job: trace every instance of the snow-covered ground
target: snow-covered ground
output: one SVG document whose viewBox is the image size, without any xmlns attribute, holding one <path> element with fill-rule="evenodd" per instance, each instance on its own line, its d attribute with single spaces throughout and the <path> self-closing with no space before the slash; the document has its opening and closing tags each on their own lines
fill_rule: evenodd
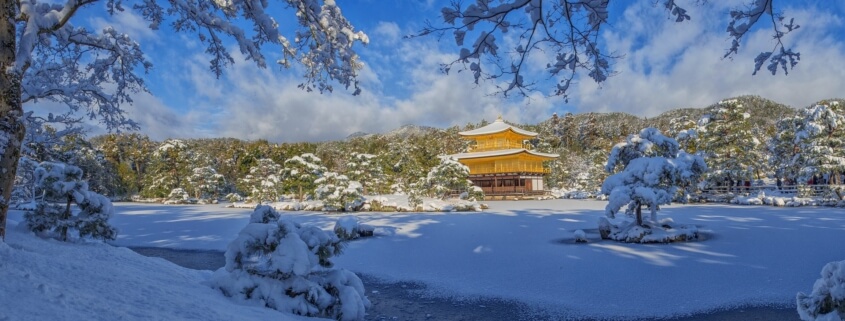
<svg viewBox="0 0 845 321">
<path fill-rule="evenodd" d="M 101 243 L 65 243 L 54 240 L 45 240 L 13 227 L 7 234 L 6 243 L 0 242 L 0 320 L 180 320 L 270 320 L 301 321 L 314 319 L 282 314 L 274 310 L 258 307 L 239 305 L 205 284 L 212 272 L 182 268 L 162 259 L 144 257 L 128 249 L 116 247 Z M 12 219 L 19 219 L 20 213 L 11 212 Z"/>
<path fill-rule="evenodd" d="M 719 204 L 665 206 L 659 213 L 658 218 L 672 217 L 676 223 L 698 225 L 704 239 L 698 242 L 644 245 L 600 241 L 596 228 L 598 219 L 603 215 L 604 201 L 576 200 L 488 202 L 490 208 L 482 212 L 420 213 L 355 213 L 361 222 L 375 227 L 376 236 L 351 242 L 343 255 L 334 260 L 337 266 L 391 281 L 416 281 L 427 285 L 431 296 L 487 297 L 521 301 L 566 317 L 658 317 L 689 314 L 748 305 L 794 305 L 796 292 L 809 292 L 826 262 L 845 260 L 845 209 L 824 207 L 780 208 L 765 206 L 742 206 Z M 112 223 L 121 231 L 115 245 L 223 250 L 249 220 L 250 209 L 225 208 L 219 205 L 165 205 L 118 203 Z M 183 270 L 159 260 L 142 258 L 128 251 L 108 252 L 100 245 L 69 246 L 12 232 L 0 253 L 31 246 L 42 256 L 66 256 L 67 267 L 34 267 L 30 270 L 67 271 L 84 270 L 88 259 L 91 266 L 127 264 L 133 271 L 109 271 L 111 281 L 136 279 L 135 274 L 154 269 L 170 269 L 186 278 L 167 287 L 166 279 L 137 291 L 158 287 L 174 297 L 185 291 L 197 291 L 204 300 L 228 310 L 225 299 L 199 283 L 207 274 Z M 341 214 L 291 212 L 287 215 L 296 221 L 331 229 Z M 576 245 L 573 234 L 577 230 L 584 230 L 590 243 Z M 129 290 L 107 289 L 106 299 Z M 95 279 L 94 272 L 81 272 L 80 278 Z M 12 212 L 12 220 L 20 220 L 19 213 Z M 154 308 L 154 303 L 142 303 L 142 307 Z M 4 286 L 16 279 L 0 280 Z M 55 292 L 70 295 L 69 289 Z M 19 278 L 28 272 L 15 272 Z M 128 298 L 125 310 L 133 304 Z M 249 313 L 260 313 L 245 307 Z"/>
</svg>

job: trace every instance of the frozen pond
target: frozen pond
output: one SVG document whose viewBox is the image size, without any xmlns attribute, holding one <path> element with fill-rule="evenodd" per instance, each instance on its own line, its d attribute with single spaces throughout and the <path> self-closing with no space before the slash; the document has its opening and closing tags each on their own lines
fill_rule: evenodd
<svg viewBox="0 0 845 321">
<path fill-rule="evenodd" d="M 335 260 L 337 266 L 357 272 L 367 279 L 368 293 L 375 299 L 396 284 L 405 284 L 411 297 L 407 302 L 443 302 L 447 305 L 472 299 L 492 300 L 500 305 L 514 302 L 517 310 L 526 310 L 523 306 L 546 311 L 560 318 L 668 318 L 694 315 L 696 320 L 718 320 L 736 312 L 745 320 L 761 319 L 798 320 L 793 308 L 796 292 L 809 290 L 826 262 L 842 260 L 845 249 L 845 211 L 835 208 L 781 208 L 716 204 L 665 206 L 658 217 L 671 217 L 677 222 L 697 225 L 707 237 L 706 241 L 674 244 L 634 245 L 600 241 L 593 231 L 605 203 L 597 201 L 551 200 L 546 201 L 490 202 L 490 209 L 479 213 L 355 213 L 360 220 L 377 227 L 375 237 L 351 242 L 344 253 Z M 117 245 L 212 250 L 219 254 L 247 222 L 251 210 L 222 208 L 218 206 L 172 206 L 137 204 L 117 204 L 119 213 L 113 222 L 122 230 Z M 286 216 L 298 222 L 330 229 L 340 215 L 289 211 Z M 579 229 L 585 230 L 591 242 L 584 245 L 572 244 L 572 233 Z M 780 313 L 766 318 L 763 313 Z M 497 304 L 481 304 L 487 309 Z"/>
</svg>

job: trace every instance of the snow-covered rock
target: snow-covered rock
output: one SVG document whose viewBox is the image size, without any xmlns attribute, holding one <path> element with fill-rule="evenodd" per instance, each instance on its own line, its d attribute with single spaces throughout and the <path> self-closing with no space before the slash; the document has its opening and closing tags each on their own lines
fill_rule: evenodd
<svg viewBox="0 0 845 321">
<path fill-rule="evenodd" d="M 354 239 L 359 237 L 360 232 L 358 219 L 354 216 L 346 216 L 339 218 L 334 227 L 334 231 L 337 236 L 342 240 L 349 240 Z"/>
<path fill-rule="evenodd" d="M 579 229 L 574 232 L 573 233 L 574 238 L 576 243 L 587 243 L 588 241 L 586 237 L 586 235 L 584 231 Z"/>
</svg>

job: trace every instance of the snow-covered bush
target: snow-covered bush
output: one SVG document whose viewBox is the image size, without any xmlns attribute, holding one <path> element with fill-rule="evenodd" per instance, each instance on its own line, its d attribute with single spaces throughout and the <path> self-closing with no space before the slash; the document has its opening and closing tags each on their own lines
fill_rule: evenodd
<svg viewBox="0 0 845 321">
<path fill-rule="evenodd" d="M 366 297 L 363 284 L 359 277 L 350 271 L 332 268 L 331 257 L 341 253 L 343 243 L 337 236 L 312 226 L 302 226 L 286 219 L 273 220 L 279 215 L 270 207 L 257 207 L 250 222 L 229 245 L 225 255 L 227 265 L 214 273 L 211 279 L 212 286 L 224 294 L 237 300 L 257 304 L 284 312 L 307 316 L 332 318 L 340 320 L 364 320 L 365 310 L 371 304 Z"/>
<path fill-rule="evenodd" d="M 188 203 L 189 198 L 189 194 L 182 188 L 175 188 L 170 191 L 165 202 L 167 204 L 179 204 Z"/>
<path fill-rule="evenodd" d="M 355 181 L 350 181 L 345 175 L 341 175 L 333 172 L 325 172 L 322 177 L 318 178 L 315 182 L 317 185 L 315 192 L 318 200 L 323 201 L 324 209 L 330 210 L 349 211 L 355 211 L 363 204 L 362 189 L 361 184 Z"/>
<path fill-rule="evenodd" d="M 635 225 L 624 223 L 617 225 L 610 224 L 611 229 L 609 236 L 617 240 L 629 242 L 652 239 L 647 237 L 642 237 L 643 233 L 650 234 L 653 229 L 663 228 L 669 230 L 676 229 L 670 225 L 658 223 L 656 215 L 660 205 L 670 204 L 679 192 L 686 192 L 685 187 L 693 186 L 708 168 L 700 156 L 692 155 L 680 150 L 678 144 L 674 139 L 666 137 L 656 128 L 646 128 L 636 135 L 629 136 L 626 141 L 613 147 L 606 166 L 608 172 L 620 170 L 606 179 L 602 187 L 602 193 L 609 196 L 606 208 L 607 217 L 613 219 L 621 208 L 627 206 L 625 213 L 636 217 Z M 644 205 L 651 210 L 650 224 L 644 224 L 641 211 Z M 615 228 L 623 229 L 617 232 Z M 629 232 L 624 229 L 634 229 Z"/>
<path fill-rule="evenodd" d="M 77 167 L 61 163 L 43 162 L 35 169 L 36 190 L 41 194 L 34 211 L 26 212 L 24 216 L 28 226 L 33 232 L 47 232 L 65 241 L 68 240 L 68 233 L 75 230 L 79 233 L 79 237 L 88 237 L 112 240 L 116 238 L 117 230 L 107 223 L 114 211 L 111 203 L 106 197 L 88 190 L 87 182 L 82 180 L 83 174 L 82 170 Z M 74 216 L 71 206 L 75 202 L 80 211 Z"/>
<path fill-rule="evenodd" d="M 845 320 L 845 261 L 827 263 L 821 271 L 821 278 L 816 281 L 810 294 L 799 292 L 796 297 L 798 314 L 803 321 L 838 321 Z"/>
<path fill-rule="evenodd" d="M 229 193 L 224 197 L 227 201 L 231 203 L 243 201 L 244 199 L 245 198 L 241 195 L 237 193 Z"/>
</svg>

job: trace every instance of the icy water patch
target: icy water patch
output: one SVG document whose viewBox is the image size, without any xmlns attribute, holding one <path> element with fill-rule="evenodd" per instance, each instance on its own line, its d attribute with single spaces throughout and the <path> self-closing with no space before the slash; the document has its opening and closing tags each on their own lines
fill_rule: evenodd
<svg viewBox="0 0 845 321">
<path fill-rule="evenodd" d="M 374 306 L 367 310 L 368 320 L 425 321 L 431 320 L 464 321 L 482 320 L 501 321 L 527 320 L 534 321 L 559 320 L 563 318 L 532 309 L 527 305 L 518 302 L 486 298 L 442 298 L 429 295 L 425 285 L 413 282 L 391 282 L 367 275 L 360 275 L 366 287 L 368 297 Z M 781 321 L 800 320 L 794 307 L 746 307 L 667 319 L 617 319 L 636 321 L 656 320 L 671 321 L 763 321 L 774 320 Z M 151 257 L 158 257 L 190 269 L 207 270 L 216 270 L 225 265 L 224 252 L 205 250 L 183 250 L 167 248 L 143 247 L 131 247 L 136 253 Z M 600 321 L 604 319 L 566 319 L 576 321 Z"/>
</svg>

